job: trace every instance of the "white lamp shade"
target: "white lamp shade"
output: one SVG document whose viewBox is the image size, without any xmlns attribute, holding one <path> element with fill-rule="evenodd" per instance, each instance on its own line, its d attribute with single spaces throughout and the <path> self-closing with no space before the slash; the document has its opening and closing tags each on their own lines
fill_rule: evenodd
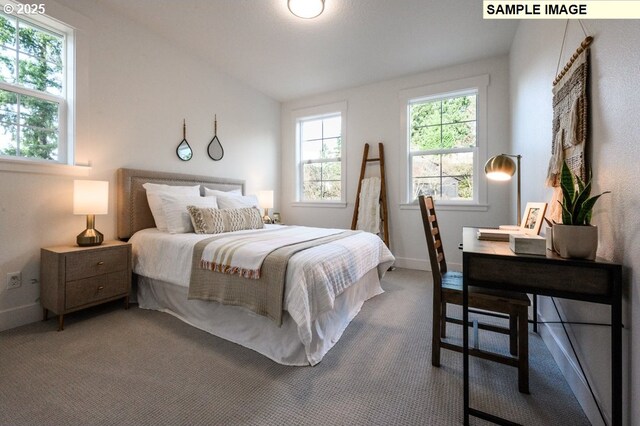
<svg viewBox="0 0 640 426">
<path fill-rule="evenodd" d="M 269 209 L 274 207 L 274 191 L 270 190 L 266 191 L 259 191 L 258 196 L 258 201 L 261 208 L 265 209 Z"/>
<path fill-rule="evenodd" d="M 308 19 L 314 18 L 318 16 L 323 12 L 324 8 L 324 0 L 288 0 L 288 7 L 291 12 L 296 16 L 301 18 Z"/>
<path fill-rule="evenodd" d="M 74 180 L 74 202 L 73 213 L 77 215 L 91 215 L 108 214 L 109 182 L 105 181 L 79 180 Z"/>
</svg>

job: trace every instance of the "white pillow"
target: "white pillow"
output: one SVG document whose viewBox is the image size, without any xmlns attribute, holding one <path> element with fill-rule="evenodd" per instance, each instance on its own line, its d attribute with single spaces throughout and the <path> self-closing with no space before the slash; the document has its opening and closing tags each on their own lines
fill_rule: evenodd
<svg viewBox="0 0 640 426">
<path fill-rule="evenodd" d="M 205 197 L 214 196 L 217 198 L 218 209 L 227 209 L 231 208 L 235 209 L 240 208 L 254 207 L 259 208 L 257 196 L 253 195 L 244 196 L 238 193 L 213 190 L 205 188 Z"/>
<path fill-rule="evenodd" d="M 160 194 L 172 194 L 183 195 L 200 196 L 200 185 L 190 186 L 174 186 L 161 184 L 146 183 L 142 185 L 146 191 L 148 203 L 154 219 L 157 228 L 162 231 L 167 231 L 166 218 L 165 220 Z"/>
<path fill-rule="evenodd" d="M 217 209 L 216 197 L 204 197 L 189 195 L 188 196 L 182 195 L 163 193 L 159 193 L 162 202 L 162 206 L 166 222 L 167 229 L 171 234 L 195 232 L 194 230 L 189 212 L 186 206 L 205 207 Z"/>
<path fill-rule="evenodd" d="M 206 187 L 204 187 L 205 192 L 205 196 L 217 195 L 219 194 L 226 195 L 233 194 L 242 195 L 242 190 L 240 189 L 235 189 L 227 191 L 223 191 L 211 189 Z"/>
</svg>

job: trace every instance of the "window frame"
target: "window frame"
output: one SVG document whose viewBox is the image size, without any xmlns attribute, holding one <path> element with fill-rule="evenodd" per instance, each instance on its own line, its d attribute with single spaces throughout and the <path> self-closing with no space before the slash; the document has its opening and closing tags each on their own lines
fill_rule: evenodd
<svg viewBox="0 0 640 426">
<path fill-rule="evenodd" d="M 347 114 L 347 102 L 336 103 L 296 110 L 292 112 L 292 124 L 294 133 L 295 155 L 295 184 L 292 205 L 297 206 L 328 207 L 346 207 L 347 193 L 346 180 L 347 148 L 346 126 Z M 323 159 L 302 161 L 301 130 L 301 122 L 333 117 L 341 116 L 341 150 L 340 157 L 341 177 L 340 181 L 341 191 L 341 196 L 340 200 L 303 200 L 303 172 L 304 164 L 308 164 L 310 161 L 314 163 L 323 163 L 328 161 Z"/>
<path fill-rule="evenodd" d="M 479 210 L 483 211 L 487 209 L 487 187 L 486 180 L 481 178 L 482 168 L 487 158 L 487 88 L 489 84 L 489 74 L 480 76 L 445 82 L 400 91 L 401 115 L 401 137 L 404 142 L 404 166 L 401 171 L 403 175 L 401 182 L 401 208 L 418 209 L 418 200 L 413 198 L 412 171 L 412 156 L 417 154 L 411 152 L 411 122 L 410 109 L 412 104 L 431 100 L 444 99 L 471 94 L 476 94 L 476 146 L 472 148 L 420 151 L 416 153 L 425 153 L 434 154 L 441 153 L 474 152 L 473 177 L 473 198 L 469 200 L 438 200 L 438 205 L 448 210 Z"/>
<path fill-rule="evenodd" d="M 2 13 L 15 20 L 21 21 L 42 31 L 63 37 L 62 61 L 63 65 L 63 85 L 61 95 L 57 95 L 32 89 L 18 84 L 9 83 L 0 81 L 0 89 L 21 95 L 29 96 L 58 104 L 58 160 L 49 160 L 40 158 L 19 156 L 0 155 L 0 170 L 19 170 L 23 168 L 27 171 L 37 170 L 31 166 L 74 166 L 75 140 L 75 80 L 76 76 L 75 65 L 75 31 L 72 27 L 44 14 L 18 15 Z M 8 4 L 17 5 L 11 1 L 0 1 L 2 5 Z M 44 170 L 50 171 L 52 167 L 48 167 Z"/>
</svg>

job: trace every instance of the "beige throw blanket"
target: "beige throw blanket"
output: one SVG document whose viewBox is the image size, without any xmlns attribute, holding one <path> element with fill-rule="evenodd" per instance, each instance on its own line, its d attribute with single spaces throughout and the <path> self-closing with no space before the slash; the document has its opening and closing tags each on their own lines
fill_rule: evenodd
<svg viewBox="0 0 640 426">
<path fill-rule="evenodd" d="M 274 229 L 244 233 L 240 235 L 234 233 L 218 234 L 204 249 L 202 255 L 202 267 L 211 270 L 228 274 L 237 274 L 247 278 L 256 279 L 260 278 L 262 264 L 267 256 L 278 248 L 337 234 L 343 231 L 336 229 L 316 228 L 300 226 L 290 226 Z"/>
<path fill-rule="evenodd" d="M 380 203 L 381 181 L 380 177 L 371 177 L 362 180 L 356 229 L 376 234 L 380 234 Z"/>
<path fill-rule="evenodd" d="M 282 319 L 284 292 L 287 264 L 291 256 L 302 250 L 352 235 L 357 231 L 346 231 L 336 234 L 278 248 L 267 255 L 262 264 L 260 279 L 248 279 L 236 274 L 229 274 L 212 271 L 202 266 L 202 257 L 205 247 L 220 236 L 205 239 L 201 241 L 194 247 L 191 276 L 188 297 L 190 299 L 212 300 L 228 305 L 242 306 L 260 315 L 268 317 L 278 324 L 282 325 Z"/>
</svg>

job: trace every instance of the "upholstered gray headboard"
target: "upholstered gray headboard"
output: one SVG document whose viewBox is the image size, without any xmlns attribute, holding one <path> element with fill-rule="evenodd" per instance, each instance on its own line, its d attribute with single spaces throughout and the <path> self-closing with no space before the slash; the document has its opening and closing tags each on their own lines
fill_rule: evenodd
<svg viewBox="0 0 640 426">
<path fill-rule="evenodd" d="M 126 240 L 139 230 L 156 226 L 147 201 L 146 192 L 142 185 L 148 182 L 169 185 L 185 186 L 201 184 L 201 196 L 204 192 L 204 187 L 227 191 L 235 189 L 241 189 L 243 194 L 245 193 L 245 184 L 243 180 L 163 172 L 121 168 L 117 170 L 117 233 L 119 239 Z"/>
</svg>

